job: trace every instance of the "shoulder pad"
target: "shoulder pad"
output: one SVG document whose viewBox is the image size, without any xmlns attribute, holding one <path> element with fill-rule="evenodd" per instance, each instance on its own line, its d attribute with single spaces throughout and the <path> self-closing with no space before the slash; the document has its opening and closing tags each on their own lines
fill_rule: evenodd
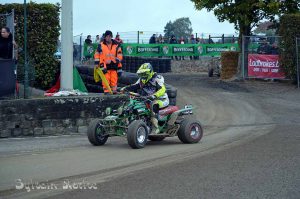
<svg viewBox="0 0 300 199">
<path fill-rule="evenodd" d="M 164 77 L 161 75 L 157 75 L 156 78 L 162 81 L 164 81 Z"/>
</svg>

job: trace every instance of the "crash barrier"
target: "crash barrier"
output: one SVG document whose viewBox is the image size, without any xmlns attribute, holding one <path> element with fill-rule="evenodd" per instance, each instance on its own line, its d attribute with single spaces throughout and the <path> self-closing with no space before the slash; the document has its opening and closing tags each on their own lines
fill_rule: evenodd
<svg viewBox="0 0 300 199">
<path fill-rule="evenodd" d="M 143 63 L 150 63 L 152 66 L 155 72 L 162 73 L 171 72 L 171 59 L 169 58 L 162 58 L 144 57 L 124 56 L 123 55 L 122 65 L 122 69 L 125 71 L 135 73 L 138 69 Z M 85 65 L 92 65 L 93 63 L 93 61 L 89 61 L 91 62 L 86 62 Z"/>
<path fill-rule="evenodd" d="M 23 136 L 36 136 L 53 135 L 77 133 L 78 134 L 83 134 L 87 132 L 88 125 L 93 119 L 103 117 L 106 107 L 112 107 L 112 109 L 116 109 L 124 102 L 128 100 L 127 96 L 121 95 L 106 96 L 97 94 L 98 95 L 82 96 L 59 97 L 19 100 L 0 100 L 0 138 Z"/>
<path fill-rule="evenodd" d="M 101 81 L 96 83 L 94 79 L 94 66 L 92 65 L 78 65 L 76 67 L 88 91 L 88 92 L 97 93 L 102 93 L 103 89 Z M 125 72 L 124 71 L 118 81 L 118 87 L 123 87 L 128 85 L 133 84 L 138 80 L 138 77 L 136 73 Z M 170 104 L 172 105 L 176 105 L 177 88 L 176 90 L 176 88 L 172 86 L 167 84 L 166 87 L 168 95 L 170 99 Z"/>
<path fill-rule="evenodd" d="M 243 78 L 252 78 L 275 79 L 284 79 L 285 75 L 283 71 L 283 68 L 279 66 L 279 51 L 278 46 L 281 37 L 277 36 L 243 36 L 242 43 L 243 46 L 242 51 L 242 74 Z"/>
<path fill-rule="evenodd" d="M 10 60 L 0 59 L 0 99 L 12 96 L 14 96 L 16 87 L 16 77 L 14 71 L 14 60 Z"/>
<path fill-rule="evenodd" d="M 138 69 L 143 63 L 150 63 L 152 66 L 154 71 L 160 73 L 172 72 L 171 71 L 171 59 L 169 58 L 161 58 L 143 57 L 125 56 L 124 57 L 122 62 L 123 70 L 126 70 L 124 71 L 135 73 Z"/>
<path fill-rule="evenodd" d="M 170 57 L 171 56 L 220 56 L 221 52 L 228 51 L 238 51 L 238 43 L 218 44 L 130 44 L 126 43 L 121 45 L 122 50 L 124 55 L 129 56 L 138 56 L 151 57 L 166 56 Z M 93 57 L 94 53 L 97 48 L 98 44 L 94 43 L 90 45 L 84 43 L 84 48 L 83 55 L 86 57 Z"/>
</svg>

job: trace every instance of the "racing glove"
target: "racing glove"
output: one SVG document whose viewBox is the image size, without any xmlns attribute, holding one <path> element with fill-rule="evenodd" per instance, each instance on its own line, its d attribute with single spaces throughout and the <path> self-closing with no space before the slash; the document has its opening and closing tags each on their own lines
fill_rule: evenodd
<svg viewBox="0 0 300 199">
<path fill-rule="evenodd" d="M 103 67 L 102 69 L 101 67 L 101 69 L 104 75 L 105 74 L 107 73 L 107 69 Z"/>
<path fill-rule="evenodd" d="M 118 77 L 120 77 L 121 76 L 123 71 L 121 70 L 123 69 L 118 69 L 117 72 Z"/>
<path fill-rule="evenodd" d="M 152 101 L 156 99 L 155 95 L 149 95 L 148 97 L 147 95 L 147 99 L 152 100 Z"/>
<path fill-rule="evenodd" d="M 119 64 L 121 62 L 119 58 L 116 57 L 116 64 Z"/>
<path fill-rule="evenodd" d="M 120 90 L 121 93 L 124 93 L 127 87 L 122 87 Z"/>
</svg>

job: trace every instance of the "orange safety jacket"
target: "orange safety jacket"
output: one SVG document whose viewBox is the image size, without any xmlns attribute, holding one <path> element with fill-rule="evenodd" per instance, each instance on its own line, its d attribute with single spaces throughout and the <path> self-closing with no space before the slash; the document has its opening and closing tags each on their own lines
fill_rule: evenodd
<svg viewBox="0 0 300 199">
<path fill-rule="evenodd" d="M 107 69 L 108 70 L 115 70 L 122 69 L 122 66 L 121 61 L 123 60 L 123 56 L 121 48 L 119 44 L 114 40 L 112 40 L 112 42 L 110 45 L 105 42 L 105 41 L 100 43 L 98 46 L 97 51 L 96 51 L 94 56 L 95 62 L 95 64 L 99 64 L 100 61 L 100 67 L 103 67 Z M 117 59 L 119 59 L 119 63 L 118 64 Z M 110 60 L 110 64 L 109 62 Z"/>
</svg>

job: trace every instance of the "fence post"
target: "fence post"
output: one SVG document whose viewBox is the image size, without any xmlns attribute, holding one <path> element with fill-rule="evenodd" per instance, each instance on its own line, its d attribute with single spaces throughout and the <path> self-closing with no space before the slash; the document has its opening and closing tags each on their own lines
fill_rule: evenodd
<svg viewBox="0 0 300 199">
<path fill-rule="evenodd" d="M 244 35 L 242 35 L 242 66 L 241 64 L 242 70 L 241 69 L 242 73 L 243 81 L 245 78 L 245 72 L 244 74 L 245 66 L 245 46 Z"/>
<path fill-rule="evenodd" d="M 15 41 L 15 11 L 16 10 L 12 9 L 12 31 L 13 41 Z M 18 78 L 18 66 L 19 65 L 15 64 L 14 63 L 15 69 L 14 69 L 16 81 Z M 16 54 L 16 52 L 18 52 L 18 49 L 15 49 L 15 47 L 13 44 L 13 59 L 15 60 L 17 59 Z M 16 99 L 19 95 L 19 94 L 17 90 L 16 88 L 15 91 L 15 97 Z M 18 57 L 18 53 L 17 54 Z"/>
<path fill-rule="evenodd" d="M 28 79 L 28 65 L 27 48 L 27 5 L 26 0 L 24 0 L 24 97 L 25 99 L 28 98 L 28 88 L 29 84 Z"/>
<path fill-rule="evenodd" d="M 11 31 L 13 39 L 14 42 L 15 40 L 15 27 L 14 22 L 15 24 L 14 17 L 14 9 L 13 8 L 11 14 L 12 12 L 12 18 L 11 16 L 12 20 L 12 24 Z M 15 48 L 13 44 L 13 56 L 11 57 L 15 58 Z"/>
<path fill-rule="evenodd" d="M 297 66 L 297 85 L 299 90 L 300 84 L 300 77 L 298 76 L 300 76 L 299 72 L 300 74 L 299 67 L 299 52 L 298 39 L 300 39 L 296 37 L 296 52 Z"/>
<path fill-rule="evenodd" d="M 139 32 L 141 31 L 137 31 L 137 42 L 139 45 Z"/>
<path fill-rule="evenodd" d="M 211 41 L 211 35 L 209 35 L 209 40 L 208 42 L 210 45 Z"/>
<path fill-rule="evenodd" d="M 222 44 L 224 44 L 224 34 L 222 34 Z"/>
<path fill-rule="evenodd" d="M 79 58 L 81 63 L 82 59 L 82 34 L 81 32 L 80 39 L 80 44 L 79 45 L 80 53 Z"/>
</svg>

